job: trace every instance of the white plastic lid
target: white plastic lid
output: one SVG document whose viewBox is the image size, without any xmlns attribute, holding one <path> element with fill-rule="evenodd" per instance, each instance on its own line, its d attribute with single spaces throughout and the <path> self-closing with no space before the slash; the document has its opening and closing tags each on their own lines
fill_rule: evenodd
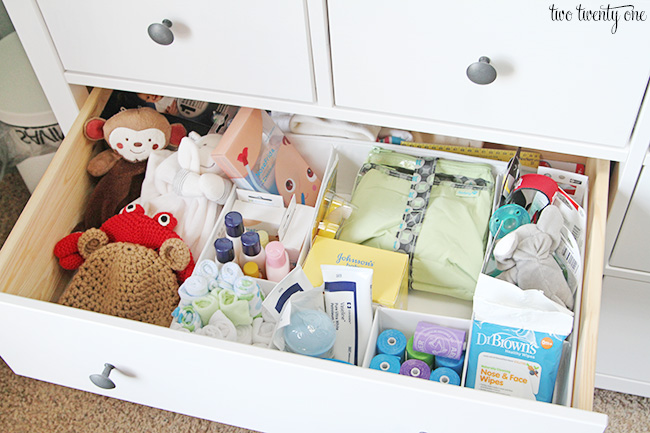
<svg viewBox="0 0 650 433">
<path fill-rule="evenodd" d="M 57 121 L 45 96 L 16 33 L 13 32 L 0 40 L 0 91 L 0 121 L 14 126 L 33 127 L 46 126 L 56 124 Z"/>
</svg>

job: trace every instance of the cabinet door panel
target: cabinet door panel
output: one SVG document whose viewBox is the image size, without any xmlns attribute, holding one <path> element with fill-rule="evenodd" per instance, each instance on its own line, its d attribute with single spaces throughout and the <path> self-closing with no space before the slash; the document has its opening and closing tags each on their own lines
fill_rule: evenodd
<svg viewBox="0 0 650 433">
<path fill-rule="evenodd" d="M 650 329 L 650 318 L 647 312 L 650 301 L 650 283 L 606 276 L 603 283 L 603 288 L 600 325 L 599 329 L 596 386 L 611 389 L 619 392 L 636 394 L 650 397 L 650 371 L 648 367 L 648 360 L 650 356 L 650 347 L 643 341 L 639 341 L 638 335 L 645 335 Z"/>
<path fill-rule="evenodd" d="M 637 50 L 641 41 L 650 40 L 650 26 L 645 22 L 624 21 L 623 14 L 629 9 L 617 9 L 621 15 L 616 33 L 612 35 L 612 22 L 579 21 L 576 3 L 565 1 L 554 2 L 557 9 L 573 10 L 573 21 L 552 21 L 550 3 L 512 0 L 407 1 L 403 2 L 332 0 L 328 1 L 335 101 L 337 106 L 410 116 L 458 124 L 463 124 L 617 147 L 626 146 L 648 81 L 650 58 Z M 467 79 L 466 68 L 486 55 L 497 72 L 497 79 L 489 85 L 478 85 Z M 581 2 L 584 9 L 599 10 L 601 2 Z"/>
<path fill-rule="evenodd" d="M 610 265 L 627 269 L 650 272 L 650 255 L 648 248 L 650 244 L 650 232 L 647 227 L 650 222 L 650 170 L 645 165 L 642 170 L 619 232 L 610 260 Z"/>
<path fill-rule="evenodd" d="M 66 71 L 213 90 L 309 102 L 314 100 L 312 67 L 305 2 L 286 0 L 270 2 L 258 1 L 234 2 L 199 0 L 189 3 L 169 0 L 118 0 L 107 2 L 72 0 L 64 2 L 53 0 L 38 0 L 39 5 L 63 65 Z M 162 22 L 163 18 L 171 21 L 174 40 L 170 45 L 159 45 L 150 38 L 147 32 L 149 25 Z"/>
</svg>

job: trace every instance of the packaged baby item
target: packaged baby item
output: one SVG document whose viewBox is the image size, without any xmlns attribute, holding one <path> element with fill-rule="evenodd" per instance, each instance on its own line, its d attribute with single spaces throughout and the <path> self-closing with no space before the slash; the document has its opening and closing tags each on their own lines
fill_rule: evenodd
<svg viewBox="0 0 650 433">
<path fill-rule="evenodd" d="M 264 300 L 262 305 L 270 321 L 276 322 L 280 319 L 280 315 L 284 306 L 293 295 L 299 292 L 310 291 L 315 289 L 305 274 L 301 266 L 298 265 L 283 279 L 276 285 Z"/>
<path fill-rule="evenodd" d="M 316 236 L 304 264 L 304 272 L 315 287 L 323 284 L 323 276 L 321 272 L 321 265 L 335 265 L 368 268 L 373 269 L 372 290 L 373 303 L 390 308 L 407 309 L 408 283 L 408 256 L 402 253 L 383 250 L 320 236 Z"/>
<path fill-rule="evenodd" d="M 239 188 L 282 195 L 286 206 L 292 195 L 296 196 L 298 202 L 305 205 L 314 206 L 319 192 L 320 180 L 283 133 L 275 124 L 267 112 L 259 109 L 241 108 L 224 134 L 222 139 L 212 153 L 212 157 Z"/>
<path fill-rule="evenodd" d="M 278 317 L 272 340 L 272 345 L 280 350 L 321 358 L 330 358 L 337 335 L 335 327 L 329 315 L 325 313 L 322 288 L 314 288 L 307 280 L 299 266 L 281 282 L 271 292 L 263 304 L 267 317 L 273 316 Z"/>
<path fill-rule="evenodd" d="M 326 265 L 321 265 L 324 283 L 324 291 L 325 311 L 335 326 L 336 332 L 336 341 L 333 348 L 332 358 L 352 364 L 359 365 L 363 362 L 363 357 L 369 337 L 373 319 L 372 310 L 372 284 L 373 270 L 366 268 Z"/>
<path fill-rule="evenodd" d="M 574 319 L 572 312 L 549 299 L 540 290 L 522 290 L 512 284 L 481 274 L 474 298 L 474 308 L 465 387 L 534 400 L 552 402 L 554 389 L 565 338 L 571 333 Z"/>
<path fill-rule="evenodd" d="M 410 262 L 409 284 L 412 289 L 442 294 L 468 300 L 472 298 L 477 278 L 481 270 L 487 241 L 488 223 L 493 206 L 494 186 L 493 167 L 487 164 L 429 157 L 418 157 L 375 147 L 358 173 L 351 200 L 354 209 L 339 231 L 338 239 L 390 251 L 400 251 L 408 254 Z"/>
</svg>

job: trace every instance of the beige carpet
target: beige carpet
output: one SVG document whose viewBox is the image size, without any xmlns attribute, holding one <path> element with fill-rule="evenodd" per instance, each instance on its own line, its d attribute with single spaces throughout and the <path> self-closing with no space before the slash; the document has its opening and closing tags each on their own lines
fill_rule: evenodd
<svg viewBox="0 0 650 433">
<path fill-rule="evenodd" d="M 0 360 L 0 433 L 39 433 L 62 432 L 89 433 L 117 432 L 204 433 L 246 433 L 248 430 L 207 421 L 67 388 L 15 375 L 4 362 Z M 596 389 L 594 410 L 611 416 L 607 433 L 633 433 L 650 432 L 650 399 Z M 28 192 L 16 170 L 9 170 L 0 183 L 0 245 L 3 243 L 29 197 Z"/>
</svg>

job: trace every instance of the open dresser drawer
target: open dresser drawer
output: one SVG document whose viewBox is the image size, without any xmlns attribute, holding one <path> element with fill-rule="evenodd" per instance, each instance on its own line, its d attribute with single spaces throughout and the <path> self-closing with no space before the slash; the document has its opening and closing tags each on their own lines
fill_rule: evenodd
<svg viewBox="0 0 650 433">
<path fill-rule="evenodd" d="M 342 431 L 411 432 L 458 431 L 545 432 L 550 431 L 603 432 L 607 416 L 591 412 L 604 247 L 604 230 L 608 183 L 608 162 L 599 160 L 585 160 L 590 186 L 587 256 L 578 333 L 572 408 L 520 399 L 394 375 L 363 368 L 179 332 L 161 327 L 58 305 L 56 301 L 70 279 L 70 274 L 62 270 L 52 252 L 56 242 L 70 232 L 83 214 L 92 183 L 85 170 L 93 150 L 82 134 L 84 120 L 100 114 L 111 92 L 95 88 L 0 253 L 0 272 L 3 277 L 0 291 L 0 355 L 17 374 L 158 408 L 266 432 Z M 107 362 L 116 367 L 110 376 L 117 386 L 109 391 L 98 388 L 89 379 L 89 375 L 100 373 Z"/>
</svg>

